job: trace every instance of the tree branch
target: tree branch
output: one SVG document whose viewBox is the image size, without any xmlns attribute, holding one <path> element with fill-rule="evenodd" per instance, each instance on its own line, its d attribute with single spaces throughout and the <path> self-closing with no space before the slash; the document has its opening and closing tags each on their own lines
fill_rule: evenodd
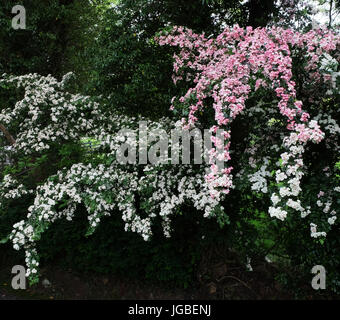
<svg viewBox="0 0 340 320">
<path fill-rule="evenodd" d="M 13 137 L 4 126 L 0 123 L 0 129 L 3 133 L 7 139 L 10 144 L 13 145 L 14 145 L 16 141 L 15 140 Z"/>
</svg>

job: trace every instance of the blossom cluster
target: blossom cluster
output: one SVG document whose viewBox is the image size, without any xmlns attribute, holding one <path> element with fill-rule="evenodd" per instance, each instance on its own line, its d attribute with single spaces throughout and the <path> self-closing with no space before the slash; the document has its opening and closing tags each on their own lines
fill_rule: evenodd
<svg viewBox="0 0 340 320">
<path fill-rule="evenodd" d="M 329 123 L 325 128 L 330 134 L 327 138 L 334 141 L 333 137 L 338 135 L 338 126 L 335 119 L 328 115 L 326 120 L 321 120 L 321 114 L 314 118 L 304 109 L 304 104 L 297 95 L 297 85 L 293 78 L 293 57 L 303 57 L 304 79 L 305 85 L 299 91 L 306 93 L 328 82 L 329 70 L 325 71 L 325 57 L 332 57 L 340 43 L 340 36 L 326 29 L 317 29 L 304 33 L 277 27 L 252 29 L 252 27 L 242 28 L 235 26 L 231 28 L 227 28 L 215 38 L 207 37 L 203 34 L 196 34 L 191 30 L 181 27 L 174 27 L 172 31 L 157 38 L 159 44 L 179 47 L 179 54 L 174 54 L 174 82 L 183 81 L 189 82 L 191 86 L 184 96 L 173 98 L 171 109 L 180 108 L 188 108 L 188 116 L 181 121 L 189 127 L 195 126 L 206 108 L 213 108 L 215 121 L 210 130 L 223 129 L 227 140 L 223 148 L 225 162 L 230 162 L 231 126 L 235 119 L 245 114 L 252 115 L 259 112 L 273 113 L 273 105 L 269 105 L 267 109 L 252 106 L 247 112 L 247 100 L 260 90 L 266 90 L 267 94 L 274 93 L 277 99 L 276 105 L 280 115 L 275 115 L 281 124 L 285 118 L 287 128 L 282 128 L 281 143 L 277 149 L 282 151 L 278 162 L 271 158 L 271 167 L 275 162 L 277 167 L 272 169 L 275 173 L 275 181 L 270 189 L 272 205 L 268 208 L 270 216 L 283 220 L 286 218 L 289 210 L 298 211 L 303 218 L 311 213 L 311 206 L 304 207 L 300 199 L 302 189 L 301 184 L 305 166 L 303 157 L 309 142 L 317 144 L 326 138 L 319 125 Z M 228 194 L 233 186 L 231 174 L 233 167 L 217 172 L 212 165 L 211 173 L 205 177 L 215 191 L 212 196 L 219 194 Z M 254 191 L 268 192 L 267 180 L 270 176 L 266 163 L 259 165 L 252 154 L 248 164 L 257 171 L 246 175 Z M 315 92 L 310 95 L 309 103 L 315 103 Z M 237 176 L 246 172 L 243 168 Z"/>
<path fill-rule="evenodd" d="M 148 150 L 154 146 L 158 133 L 162 130 L 168 132 L 175 128 L 181 128 L 183 124 L 165 118 L 157 123 L 140 117 L 129 117 L 120 114 L 115 110 L 107 111 L 100 105 L 83 96 L 70 94 L 64 88 L 66 77 L 60 83 L 51 77 L 40 77 L 34 74 L 18 77 L 10 77 L 5 80 L 25 89 L 24 98 L 12 108 L 3 109 L 0 114 L 1 120 L 13 133 L 16 141 L 12 148 L 18 154 L 37 156 L 46 152 L 57 142 L 60 146 L 70 140 L 76 141 L 87 135 L 99 142 L 95 152 L 87 156 L 84 151 L 84 162 L 74 164 L 68 168 L 64 168 L 31 189 L 27 189 L 14 174 L 3 175 L 0 184 L 1 204 L 6 199 L 17 199 L 27 194 L 31 194 L 32 202 L 27 209 L 26 219 L 14 224 L 12 232 L 9 237 L 15 250 L 24 249 L 26 253 L 27 275 L 33 282 L 38 279 L 39 259 L 36 244 L 45 230 L 58 219 L 72 221 L 80 204 L 86 208 L 89 226 L 87 235 L 92 234 L 105 216 L 119 213 L 125 224 L 125 230 L 138 233 L 147 241 L 152 237 L 152 225 L 157 217 L 161 218 L 164 235 L 169 238 L 171 234 L 171 219 L 180 209 L 183 204 L 189 203 L 206 217 L 216 216 L 223 208 L 217 199 L 211 198 L 209 186 L 204 177 L 207 169 L 205 165 L 200 166 L 186 165 L 177 166 L 166 163 L 139 165 L 135 163 L 123 165 L 117 160 L 117 151 L 123 142 L 131 148 L 139 148 L 146 141 L 131 139 L 138 131 L 138 124 L 143 120 L 147 126 L 149 135 L 146 146 Z M 124 128 L 129 129 L 130 136 L 124 137 L 119 132 Z M 17 125 L 17 119 L 25 119 L 23 125 Z"/>
<path fill-rule="evenodd" d="M 48 150 L 56 144 L 79 139 L 84 133 L 96 128 L 95 124 L 103 117 L 99 111 L 99 105 L 91 100 L 90 97 L 77 94 L 64 93 L 63 89 L 72 76 L 70 72 L 64 76 L 62 81 L 58 82 L 54 77 L 50 76 L 43 77 L 37 74 L 30 74 L 22 76 L 9 76 L 4 74 L 0 80 L 0 84 L 5 83 L 8 85 L 14 86 L 18 89 L 24 89 L 24 96 L 15 104 L 14 108 L 10 107 L 5 108 L 0 111 L 0 123 L 6 125 L 9 132 L 15 132 L 15 143 L 12 147 L 12 153 L 23 153 L 27 155 Z"/>
<path fill-rule="evenodd" d="M 326 94 L 338 94 L 335 82 L 337 65 L 332 55 L 336 55 L 336 50 L 340 43 L 339 35 L 324 29 L 317 29 L 304 33 L 278 27 L 254 29 L 250 27 L 244 29 L 236 26 L 227 29 L 214 39 L 200 35 L 182 27 L 176 27 L 170 32 L 157 38 L 160 44 L 180 47 L 180 52 L 174 56 L 174 74 L 173 79 L 175 83 L 182 80 L 193 84 L 184 96 L 173 98 L 171 109 L 186 107 L 189 115 L 181 121 L 191 127 L 196 125 L 205 108 L 213 108 L 215 123 L 210 130 L 224 129 L 227 140 L 223 150 L 226 163 L 230 161 L 231 126 L 237 117 L 255 117 L 257 113 L 261 113 L 261 117 L 268 115 L 274 116 L 268 123 L 267 129 L 261 131 L 267 144 L 254 145 L 244 152 L 249 154 L 248 164 L 255 172 L 244 167 L 235 175 L 239 179 L 245 176 L 251 184 L 251 190 L 264 193 L 270 192 L 271 205 L 268 210 L 270 216 L 282 220 L 286 219 L 289 211 L 298 212 L 304 218 L 317 211 L 311 203 L 304 205 L 300 199 L 302 190 L 301 180 L 305 173 L 304 154 L 309 147 L 308 141 L 317 144 L 324 140 L 330 150 L 339 150 L 338 141 L 339 127 L 331 112 L 319 112 L 314 118 L 303 108 L 304 104 L 297 95 L 297 85 L 293 78 L 293 57 L 298 57 L 303 64 L 304 74 L 298 75 L 303 78 L 304 84 L 299 91 L 309 98 L 308 103 L 321 103 L 320 94 L 323 90 L 318 93 L 315 89 L 329 86 Z M 218 172 L 212 170 L 207 180 L 215 189 L 214 197 L 217 192 L 227 194 L 233 186 L 231 172 L 233 167 L 229 167 L 228 171 Z M 277 97 L 277 112 L 272 102 L 265 108 L 259 103 L 255 106 L 247 104 L 247 100 L 261 89 L 269 95 L 271 90 Z M 280 135 L 281 143 L 266 147 L 274 142 L 276 133 L 270 125 L 272 120 L 279 122 L 281 130 Z M 316 232 L 316 225 L 312 222 L 311 237 L 325 236 L 326 232 Z M 279 161 L 268 155 L 263 155 L 263 151 L 255 155 L 260 148 L 265 149 L 276 156 L 279 151 Z M 327 220 L 330 225 L 335 223 L 336 217 L 333 209 L 334 216 Z M 269 185 L 272 172 L 274 180 Z M 286 129 L 282 124 L 286 117 Z M 219 179 L 222 174 L 225 178 Z M 262 154 L 263 158 L 257 159 Z M 292 7 L 296 4 L 291 2 Z"/>
</svg>

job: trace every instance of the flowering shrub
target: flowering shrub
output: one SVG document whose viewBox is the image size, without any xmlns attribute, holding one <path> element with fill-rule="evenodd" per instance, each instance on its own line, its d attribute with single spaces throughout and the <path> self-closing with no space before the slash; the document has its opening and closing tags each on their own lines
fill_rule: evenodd
<svg viewBox="0 0 340 320">
<path fill-rule="evenodd" d="M 70 141 L 80 141 L 83 136 L 90 136 L 99 142 L 98 148 L 90 156 L 83 152 L 82 162 L 70 163 L 68 167 L 63 167 L 36 183 L 29 183 L 29 179 L 23 178 L 21 174 L 30 169 L 17 164 L 6 166 L 2 174 L 2 180 L 0 184 L 1 209 L 4 213 L 9 202 L 30 194 L 33 202 L 27 209 L 27 219 L 17 222 L 9 238 L 13 243 L 14 249 L 24 248 L 26 252 L 27 275 L 33 283 L 37 280 L 39 258 L 36 248 L 36 243 L 47 228 L 58 219 L 65 218 L 72 221 L 77 207 L 81 203 L 85 206 L 88 213 L 89 227 L 87 235 L 92 234 L 100 222 L 101 217 L 121 212 L 126 231 L 130 230 L 139 233 L 146 240 L 150 239 L 152 223 L 159 215 L 165 236 L 170 237 L 170 218 L 185 203 L 189 202 L 197 209 L 203 211 L 206 217 L 214 215 L 223 209 L 217 201 L 209 196 L 209 190 L 204 178 L 205 166 L 196 168 L 191 165 L 175 166 L 168 164 L 149 165 L 121 164 L 117 159 L 117 150 L 124 141 L 131 147 L 138 147 L 132 137 L 138 130 L 138 120 L 143 120 L 150 131 L 148 141 L 158 140 L 152 134 L 165 129 L 169 130 L 177 125 L 168 119 L 163 119 L 163 124 L 120 115 L 113 110 L 106 111 L 88 97 L 72 94 L 64 90 L 69 74 L 60 83 L 52 77 L 42 77 L 33 75 L 15 77 L 5 77 L 1 83 L 12 84 L 24 89 L 24 98 L 15 104 L 14 109 L 6 108 L 0 114 L 0 120 L 15 137 L 15 142 L 12 146 L 11 155 L 15 164 L 17 159 L 26 159 L 25 164 L 33 162 L 42 157 L 48 157 L 48 152 L 58 152 Z M 123 128 L 128 128 L 130 136 L 125 139 L 118 131 Z M 221 213 L 217 218 L 222 222 Z M 154 145 L 150 143 L 148 149 Z"/>
<path fill-rule="evenodd" d="M 338 235 L 339 181 L 335 174 L 336 164 L 339 160 L 339 49 L 339 35 L 323 29 L 302 33 L 275 27 L 263 29 L 241 28 L 237 26 L 226 30 L 215 39 L 196 34 L 179 26 L 169 32 L 158 37 L 159 44 L 179 47 L 179 54 L 174 56 L 174 82 L 185 81 L 190 88 L 181 96 L 173 98 L 171 109 L 183 116 L 182 122 L 188 126 L 196 126 L 208 118 L 211 130 L 223 129 L 228 142 L 223 146 L 224 158 L 231 166 L 221 173 L 213 168 L 206 178 L 215 195 L 222 197 L 231 211 L 238 210 L 244 214 L 236 215 L 236 235 L 240 235 L 240 249 L 253 237 L 253 242 L 246 246 L 248 251 L 258 254 L 276 253 L 288 257 L 294 266 L 300 265 L 306 274 L 316 263 L 325 265 L 329 273 L 332 290 L 337 291 L 339 287 Z M 268 204 L 268 214 L 280 221 L 267 222 L 262 212 Z M 242 224 L 255 226 L 258 231 L 257 236 L 251 235 Z M 237 205 L 238 201 L 244 201 L 244 206 Z M 229 194 L 231 201 L 222 194 Z"/>
<path fill-rule="evenodd" d="M 310 214 L 310 206 L 304 207 L 298 197 L 302 190 L 300 184 L 304 171 L 303 155 L 307 142 L 319 143 L 325 136 L 318 123 L 303 107 L 303 102 L 297 98 L 297 85 L 293 78 L 293 57 L 298 56 L 305 60 L 304 70 L 310 74 L 305 87 L 319 86 L 320 82 L 330 80 L 330 74 L 323 74 L 322 65 L 323 56 L 335 51 L 340 40 L 339 36 L 325 30 L 311 31 L 305 34 L 280 28 L 256 29 L 249 27 L 245 30 L 237 26 L 232 29 L 228 28 L 215 39 L 196 34 L 181 27 L 175 27 L 170 34 L 160 36 L 159 43 L 165 45 L 179 46 L 181 50 L 179 55 L 175 55 L 174 72 L 174 83 L 182 79 L 194 84 L 182 97 L 174 98 L 171 109 L 178 108 L 188 110 L 188 116 L 181 121 L 188 127 L 194 126 L 199 119 L 199 112 L 203 113 L 207 107 L 213 108 L 215 121 L 211 127 L 212 132 L 223 127 L 225 137 L 230 140 L 231 136 L 231 125 L 238 115 L 247 113 L 246 103 L 253 91 L 264 90 L 269 96 L 271 91 L 275 92 L 279 114 L 274 111 L 275 117 L 285 116 L 287 123 L 286 128 L 281 128 L 281 139 L 275 147 L 275 152 L 265 157 L 259 171 L 253 174 L 248 174 L 249 181 L 253 183 L 252 190 L 268 193 L 266 177 L 270 177 L 269 164 L 275 174 L 275 183 L 272 183 L 270 199 L 272 203 L 269 209 L 270 216 L 283 220 L 292 209 L 299 212 L 303 219 Z M 228 194 L 232 186 L 232 166 L 218 172 L 213 163 L 210 174 L 206 176 L 207 182 L 213 186 L 212 197 L 219 197 L 223 194 Z M 231 160 L 230 151 L 231 140 L 223 145 L 217 139 L 214 141 L 215 147 L 210 156 L 215 157 L 214 151 L 223 148 L 225 161 Z M 326 236 L 325 232 L 317 232 L 315 223 L 311 223 L 311 237 Z M 333 202 L 329 199 L 325 213 L 331 212 L 331 225 L 335 220 L 336 210 L 329 210 Z M 334 124 L 332 136 L 340 133 L 336 121 L 329 116 L 329 120 Z M 273 102 L 266 110 L 256 109 L 265 112 L 272 112 Z M 252 156 L 248 163 L 253 167 L 257 167 Z M 329 192 L 333 194 L 339 190 L 335 188 Z M 301 91 L 308 89 L 302 86 Z M 262 131 L 261 136 L 268 134 Z M 316 118 L 324 116 L 320 113 Z M 336 142 L 335 149 L 339 150 Z M 309 101 L 314 102 L 311 96 Z M 207 101 L 211 98 L 210 105 Z"/>
<path fill-rule="evenodd" d="M 171 217 L 180 211 L 182 205 L 188 205 L 202 212 L 205 217 L 215 217 L 222 225 L 229 221 L 225 207 L 228 202 L 228 194 L 252 194 L 269 206 L 268 213 L 279 220 L 290 220 L 297 215 L 307 221 L 310 234 L 315 241 L 323 241 L 329 231 L 337 227 L 338 181 L 334 172 L 339 150 L 336 100 L 338 93 L 336 73 L 338 63 L 333 57 L 340 40 L 339 36 L 325 30 L 311 31 L 305 34 L 279 28 L 257 29 L 236 27 L 223 31 L 215 40 L 179 27 L 158 38 L 159 43 L 181 47 L 180 53 L 174 57 L 174 83 L 185 79 L 190 87 L 183 96 L 173 99 L 171 107 L 177 119 L 161 119 L 156 123 L 140 117 L 127 117 L 91 98 L 67 91 L 68 73 L 60 83 L 51 76 L 43 77 L 37 75 L 5 76 L 0 80 L 2 86 L 13 86 L 21 92 L 21 96 L 13 108 L 9 107 L 1 110 L 0 121 L 14 140 L 11 151 L 3 147 L 0 151 L 12 159 L 12 163 L 6 164 L 0 178 L 0 211 L 5 215 L 8 204 L 26 195 L 30 200 L 26 218 L 14 224 L 12 233 L 8 237 L 15 249 L 24 249 L 26 253 L 27 275 L 34 284 L 38 279 L 39 257 L 36 246 L 43 232 L 55 221 L 62 218 L 72 221 L 79 203 L 87 209 L 89 226 L 87 235 L 92 234 L 104 216 L 121 213 L 127 231 L 138 232 L 146 241 L 152 237 L 152 225 L 160 218 L 164 235 L 169 237 L 171 232 Z M 117 159 L 117 151 L 123 142 L 137 149 L 143 140 L 137 141 L 139 121 L 146 121 L 153 142 L 152 132 L 182 127 L 186 130 L 197 127 L 203 129 L 208 125 L 212 134 L 222 129 L 225 142 L 213 135 L 208 165 L 173 165 L 169 162 L 152 165 L 133 161 L 123 165 Z M 98 148 L 91 154 L 86 153 L 80 142 L 86 136 L 98 141 Z M 221 159 L 229 166 L 221 169 L 214 163 Z M 129 129 L 129 135 L 123 138 L 119 132 L 123 128 Z M 36 174 L 43 166 L 47 167 L 45 174 Z M 155 145 L 147 143 L 149 151 Z"/>
</svg>

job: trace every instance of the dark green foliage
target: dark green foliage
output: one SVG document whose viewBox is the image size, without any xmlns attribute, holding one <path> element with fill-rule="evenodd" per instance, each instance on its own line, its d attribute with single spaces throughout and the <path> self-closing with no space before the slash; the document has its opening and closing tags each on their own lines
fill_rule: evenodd
<svg viewBox="0 0 340 320">
<path fill-rule="evenodd" d="M 151 241 L 145 242 L 139 235 L 129 232 L 122 232 L 124 225 L 119 215 L 105 218 L 94 234 L 89 237 L 85 237 L 87 226 L 86 216 L 81 208 L 73 223 L 62 220 L 57 222 L 43 235 L 39 245 L 39 252 L 41 252 L 42 263 L 53 263 L 82 272 L 96 272 L 117 275 L 141 280 L 146 279 L 151 282 L 182 287 L 187 287 L 196 280 L 199 263 L 202 256 L 210 245 L 226 240 L 227 230 L 219 229 L 215 221 L 208 221 L 196 212 L 189 212 L 174 219 L 174 232 L 172 238 L 166 239 L 160 230 L 154 230 L 154 235 Z M 202 241 L 202 234 L 207 234 L 206 238 Z"/>
<path fill-rule="evenodd" d="M 18 75 L 30 73 L 38 73 L 44 75 L 52 74 L 58 78 L 70 71 L 76 72 L 80 78 L 84 78 L 87 71 L 88 60 L 84 53 L 85 46 L 89 46 L 93 41 L 93 26 L 96 20 L 94 8 L 89 1 L 73 0 L 49 0 L 41 1 L 29 0 L 17 1 L 5 0 L 0 2 L 0 46 L 1 50 L 0 61 L 0 73 L 9 73 Z M 11 13 L 12 7 L 17 4 L 23 5 L 26 10 L 26 30 L 14 30 L 11 25 L 14 14 Z"/>
</svg>

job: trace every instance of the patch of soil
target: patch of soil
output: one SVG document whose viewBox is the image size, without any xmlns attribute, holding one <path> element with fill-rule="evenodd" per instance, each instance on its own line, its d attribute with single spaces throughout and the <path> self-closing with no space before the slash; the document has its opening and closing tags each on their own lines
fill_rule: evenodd
<svg viewBox="0 0 340 320">
<path fill-rule="evenodd" d="M 85 300 L 89 299 L 96 300 L 174 300 L 281 300 L 294 299 L 294 292 L 287 292 L 275 281 L 276 267 L 266 262 L 261 262 L 252 264 L 253 271 L 249 271 L 233 256 L 215 258 L 209 255 L 202 260 L 197 273 L 197 281 L 188 289 L 170 287 L 162 284 L 156 284 L 144 281 L 126 279 L 112 275 L 89 274 L 80 274 L 70 269 L 66 270 L 50 265 L 41 269 L 40 283 L 25 290 L 12 290 L 11 285 L 11 280 L 14 275 L 11 274 L 12 263 L 8 261 L 0 263 L 0 300 L 23 299 L 74 300 Z M 306 299 L 315 299 L 315 292 L 306 285 Z"/>
</svg>

